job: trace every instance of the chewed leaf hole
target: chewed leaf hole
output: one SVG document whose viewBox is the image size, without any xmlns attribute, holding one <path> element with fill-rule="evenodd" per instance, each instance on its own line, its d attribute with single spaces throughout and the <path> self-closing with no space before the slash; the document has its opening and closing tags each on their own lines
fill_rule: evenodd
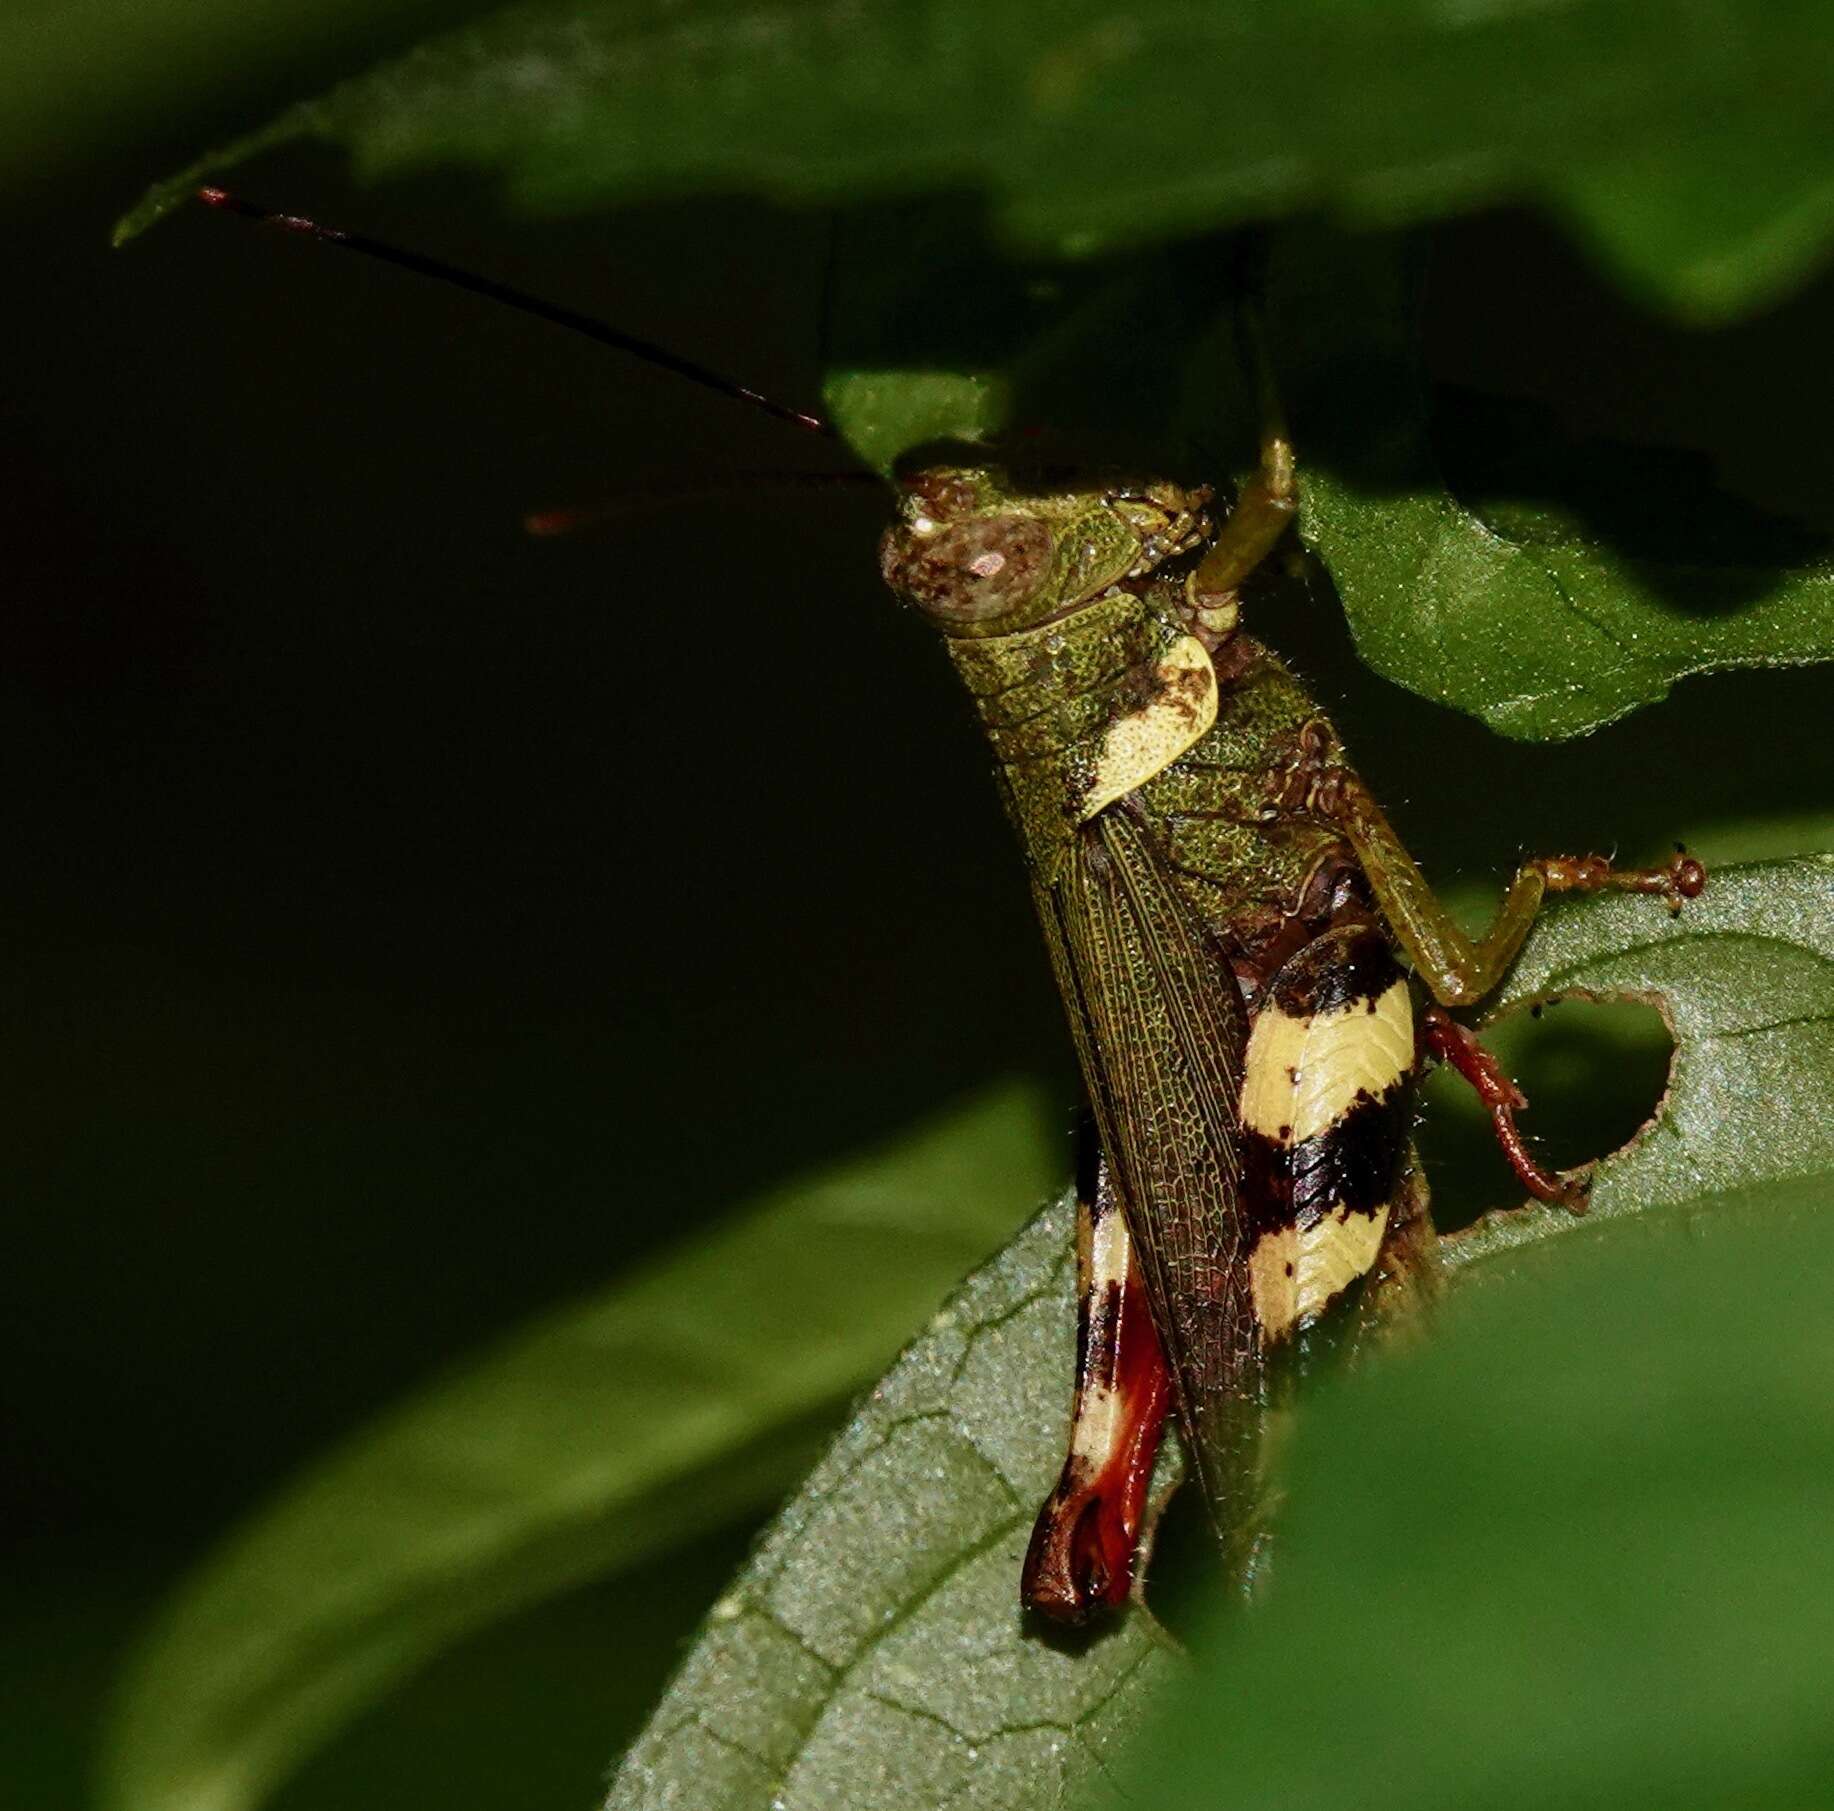
<svg viewBox="0 0 1834 1811">
<path fill-rule="evenodd" d="M 1610 1155 L 1630 1141 L 1650 1120 L 1667 1085 L 1674 1042 L 1659 1012 L 1645 1004 L 1569 999 L 1544 1005 L 1537 1016 L 1521 1011 L 1484 1030 L 1483 1039 L 1530 1101 L 1517 1120 L 1539 1162 L 1564 1170 Z M 1491 1208 L 1518 1204 L 1523 1197 L 1498 1148 L 1487 1112 L 1459 1078 L 1442 1068 L 1433 1071 L 1422 1092 L 1424 1119 L 1418 1137 L 1432 1192 L 1434 1217 L 1442 1232 L 1458 1229 Z"/>
</svg>

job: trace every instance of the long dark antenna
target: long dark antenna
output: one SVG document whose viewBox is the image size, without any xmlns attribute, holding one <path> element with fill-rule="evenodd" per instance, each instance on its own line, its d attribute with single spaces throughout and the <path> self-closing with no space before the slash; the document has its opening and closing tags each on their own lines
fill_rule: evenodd
<svg viewBox="0 0 1834 1811">
<path fill-rule="evenodd" d="M 363 235 L 323 225 L 305 217 L 271 210 L 212 186 L 198 189 L 196 198 L 210 207 L 375 259 L 446 283 L 575 332 L 595 342 L 626 353 L 718 393 L 753 406 L 782 421 L 829 438 L 835 437 L 834 427 L 822 418 L 779 402 L 649 340 L 624 332 L 594 318 L 423 254 L 408 251 Z"/>
</svg>

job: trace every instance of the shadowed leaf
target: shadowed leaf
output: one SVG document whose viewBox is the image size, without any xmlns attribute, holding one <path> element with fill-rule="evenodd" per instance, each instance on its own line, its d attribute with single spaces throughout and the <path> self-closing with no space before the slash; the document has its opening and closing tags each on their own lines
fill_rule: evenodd
<svg viewBox="0 0 1834 1811">
<path fill-rule="evenodd" d="M 1832 1663 L 1825 1528 L 1834 1506 L 1834 1331 L 1825 1307 L 1834 1274 L 1834 855 L 1724 869 L 1678 919 L 1624 896 L 1568 902 L 1545 917 L 1503 991 L 1505 1008 L 1554 994 L 1628 995 L 1659 1001 L 1677 1037 L 1672 1087 L 1653 1125 L 1601 1168 L 1587 1217 L 1537 1207 L 1497 1216 L 1441 1246 L 1461 1287 L 1426 1345 L 1320 1393 L 1301 1424 L 1273 1591 L 1260 1615 L 1214 1627 L 1203 1672 L 1174 1692 L 1127 1774 L 1139 1801 L 1174 1811 L 1264 1807 L 1620 1806 L 1628 1801 L 1750 1808 L 1812 1803 L 1833 1759 L 1820 1684 Z M 1334 1680 L 1330 1715 L 1307 1720 L 1305 1741 L 1284 1725 L 1292 1679 Z"/>
<path fill-rule="evenodd" d="M 1824 539 L 1761 515 L 1650 452 L 1545 445 L 1518 415 L 1481 420 L 1465 435 L 1489 457 L 1475 501 L 1449 489 L 1429 434 L 1428 394 L 1415 343 L 1415 261 L 1406 242 L 1297 228 L 1276 237 L 1267 293 L 1270 338 L 1301 458 L 1301 537 L 1327 565 L 1362 657 L 1389 679 L 1521 739 L 1578 736 L 1663 697 L 1678 678 L 1716 670 L 1802 664 L 1834 658 L 1834 559 Z M 1029 458 L 1043 445 L 1090 474 L 1148 468 L 1216 480 L 1251 462 L 1254 411 L 1243 396 L 1227 304 L 1241 276 L 1225 252 L 1188 247 L 1025 286 L 987 250 L 941 236 L 932 210 L 906 210 L 903 231 L 852 248 L 841 266 L 842 327 L 864 320 L 827 392 L 834 419 L 860 456 L 884 470 L 911 450 L 947 438 Z M 977 296 L 976 332 L 953 331 L 932 300 L 945 267 L 947 293 Z M 944 378 L 950 358 L 974 377 Z M 890 368 L 903 345 L 910 368 Z M 1627 489 L 1638 513 L 1621 515 Z"/>
<path fill-rule="evenodd" d="M 1119 13 L 1095 0 L 943 0 L 868 9 L 835 0 L 580 0 L 510 9 L 303 104 L 155 190 L 123 226 L 138 231 L 199 180 L 274 145 L 309 137 L 346 145 L 368 175 L 454 162 L 486 170 L 523 203 L 582 209 L 660 193 L 732 189 L 821 203 L 944 189 L 984 195 L 1004 233 L 1038 250 L 1078 255 L 1323 207 L 1357 222 L 1395 224 L 1511 198 L 1545 203 L 1638 289 L 1695 316 L 1721 316 L 1778 292 L 1818 258 L 1834 218 L 1834 160 L 1823 124 L 1834 89 L 1834 27 L 1811 1 L 1677 10 L 1654 0 L 1497 0 L 1477 11 L 1348 0 L 1191 6 L 1160 0 Z"/>
<path fill-rule="evenodd" d="M 1679 497 L 1671 472 L 1645 473 L 1643 507 L 1657 518 L 1642 547 L 1588 522 L 1569 498 L 1502 493 L 1473 502 L 1450 491 L 1430 445 L 1426 387 L 1415 347 L 1413 276 L 1392 242 L 1299 233 L 1277 252 L 1269 308 L 1303 462 L 1301 535 L 1329 567 L 1362 657 L 1387 677 L 1422 695 L 1469 712 L 1508 736 L 1550 740 L 1584 733 L 1664 696 L 1677 678 L 1731 667 L 1791 665 L 1834 658 L 1834 563 L 1825 547 L 1776 523 L 1766 546 L 1725 496 Z M 1521 423 L 1494 423 L 1490 445 L 1521 439 Z"/>
<path fill-rule="evenodd" d="M 901 1337 L 1012 1222 L 1015 1206 L 1044 1194 L 1060 1155 L 1031 1091 L 1008 1086 L 829 1176 L 783 1188 L 725 1226 L 584 1305 L 560 1312 L 354 1440 L 242 1533 L 183 1594 L 138 1660 L 114 1731 L 106 1802 L 122 1811 L 237 1811 L 255 1804 L 311 1747 L 427 1658 L 484 1622 L 766 1504 L 806 1466 L 836 1401 L 868 1379 Z"/>
<path fill-rule="evenodd" d="M 1500 1261 L 1495 1286 L 1458 1291 L 1433 1341 L 1315 1398 L 1298 1435 L 1276 1587 L 1261 1614 L 1213 1630 L 1203 1669 L 1140 1748 L 1135 1802 L 1168 1811 L 1323 1811 L 1350 1803 L 1376 1811 L 1446 1811 L 1469 1805 L 1609 1811 L 1634 1802 L 1751 1811 L 1819 1803 L 1834 1760 L 1824 1692 L 1834 1653 L 1826 1531 L 1834 1503 L 1834 1181 L 1822 1174 L 1731 1196 L 1695 1195 L 1688 1213 L 1610 1220 Z M 1325 1681 L 1330 1713 L 1292 1725 L 1292 1681 Z M 1729 1121 L 1725 1142 L 1768 1142 L 1769 1131 Z"/>
</svg>

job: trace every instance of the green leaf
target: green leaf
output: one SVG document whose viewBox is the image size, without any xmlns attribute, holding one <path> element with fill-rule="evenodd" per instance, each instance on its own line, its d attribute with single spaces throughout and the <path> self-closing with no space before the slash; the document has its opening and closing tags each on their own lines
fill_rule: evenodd
<svg viewBox="0 0 1834 1811">
<path fill-rule="evenodd" d="M 1834 157 L 1824 125 L 1834 90 L 1834 34 L 1816 0 L 1676 10 L 1655 0 L 1495 0 L 1477 12 L 1376 0 L 1243 0 L 1199 7 L 1159 0 L 1120 13 L 1098 0 L 944 0 L 866 9 L 825 0 L 582 0 L 508 10 L 301 105 L 155 190 L 123 226 L 135 232 L 200 180 L 270 146 L 310 137 L 346 145 L 368 175 L 460 162 L 492 173 L 522 203 L 582 209 L 660 193 L 737 190 L 821 203 L 931 191 L 983 197 L 1002 233 L 1036 250 L 1077 255 L 1323 208 L 1355 221 L 1394 224 L 1510 199 L 1538 201 L 1570 220 L 1625 279 L 1677 309 L 1715 318 L 1779 293 L 1819 257 L 1834 214 Z"/>
<path fill-rule="evenodd" d="M 1494 468 L 1499 446 L 1512 454 L 1474 502 L 1449 490 L 1430 445 L 1427 394 L 1414 339 L 1414 278 L 1392 242 L 1304 232 L 1286 240 L 1277 254 L 1269 294 L 1273 328 L 1303 460 L 1301 535 L 1329 567 L 1361 654 L 1377 671 L 1423 696 L 1466 710 L 1508 736 L 1546 740 L 1582 734 L 1664 696 L 1676 679 L 1717 669 L 1808 663 L 1834 657 L 1834 566 L 1823 543 L 1774 523 L 1749 523 L 1736 500 L 1697 484 L 1673 462 L 1615 449 L 1554 449 L 1535 464 L 1521 418 L 1487 421 L 1473 439 Z M 1601 532 L 1579 507 L 1587 495 L 1620 518 L 1615 533 Z M 1626 487 L 1650 522 L 1621 520 Z"/>
<path fill-rule="evenodd" d="M 1634 1142 L 1599 1164 L 1586 1219 L 1539 1206 L 1496 1215 L 1441 1245 L 1447 1262 L 1456 1267 L 1492 1258 L 1524 1243 L 1655 1210 L 1682 1210 L 1699 1200 L 1805 1180 L 1834 1190 L 1834 1186 L 1834 854 L 1717 870 L 1703 895 L 1672 918 L 1652 900 L 1607 894 L 1560 904 L 1543 916 L 1489 1016 L 1553 997 L 1634 999 L 1657 1006 L 1677 1043 L 1669 1086 L 1656 1118 Z"/>
<path fill-rule="evenodd" d="M 1131 1610 L 1111 1633 L 1084 1641 L 1028 1630 L 1018 1606 L 1018 1576 L 1033 1518 L 1059 1467 L 1074 1344 L 1073 1198 L 1043 1211 L 994 1261 L 972 1276 L 873 1391 L 716 1608 L 680 1673 L 612 1782 L 607 1810 L 782 1811 L 984 1811 L 1059 1804 L 1073 1787 L 1099 1787 L 1106 1761 L 1175 1664 L 1166 1638 L 1146 1613 Z"/>
<path fill-rule="evenodd" d="M 1237 273 L 1227 244 L 1203 243 L 1068 268 L 1016 264 L 947 201 L 902 206 L 841 223 L 831 278 L 830 370 L 824 390 L 832 418 L 855 453 L 887 473 L 900 458 L 943 441 L 978 444 L 1004 435 L 1024 458 L 1092 469 L 1225 469 L 1254 454 L 1246 410 L 1232 401 L 1238 362 L 1225 306 Z"/>
<path fill-rule="evenodd" d="M 1302 533 L 1333 571 L 1360 652 L 1378 672 L 1425 697 L 1468 711 L 1507 736 L 1551 740 L 1585 733 L 1665 696 L 1675 679 L 1716 670 L 1801 664 L 1834 658 L 1834 564 L 1776 568 L 1695 567 L 1628 558 L 1567 510 L 1546 506 L 1520 511 L 1509 524 L 1467 508 L 1437 485 L 1379 498 L 1360 493 L 1327 467 L 1315 466 L 1305 482 Z M 1689 596 L 1689 606 L 1675 607 L 1677 585 Z"/>
<path fill-rule="evenodd" d="M 1834 1188 L 1827 1173 L 1731 1198 L 1695 1195 L 1690 1214 L 1602 1222 L 1559 1244 L 1504 1259 L 1495 1286 L 1457 1292 L 1433 1340 L 1314 1399 L 1299 1432 L 1274 1588 L 1259 1615 L 1212 1629 L 1206 1664 L 1140 1749 L 1134 1801 L 1159 1811 L 1516 1808 L 1666 1805 L 1756 1811 L 1823 1803 L 1834 1763 L 1826 1684 L 1834 1665 L 1828 1532 L 1834 1503 Z M 1769 1142 L 1769 1125 L 1728 1122 L 1722 1143 Z"/>
<path fill-rule="evenodd" d="M 1249 218 L 1282 218 L 1333 200 L 1343 218 L 1392 224 L 1508 196 L 1545 198 L 1667 299 L 1708 314 L 1772 292 L 1810 262 L 1834 207 L 1834 160 L 1819 133 L 1789 158 L 1779 139 L 1834 98 L 1834 57 L 1803 60 L 1827 28 L 1803 6 L 1682 29 L 1652 0 L 1487 5 L 1481 21 L 1360 0 L 1312 0 L 1302 18 L 1264 4 L 1109 12 L 1023 0 L 959 11 L 961 0 L 859 12 L 811 0 L 594 3 L 511 10 L 313 100 L 157 189 L 121 226 L 128 235 L 227 164 L 300 136 L 344 143 L 370 175 L 454 161 L 486 171 L 524 202 L 577 208 L 709 187 L 850 204 L 840 239 L 841 336 L 828 403 L 855 452 L 882 471 L 916 446 L 1048 428 L 1102 466 L 1151 465 L 1222 478 L 1243 462 L 1217 431 L 1245 432 L 1216 363 L 1215 313 L 1231 281 L 1217 260 L 1139 248 Z M 1503 472 L 1478 495 L 1449 485 L 1435 465 L 1411 336 L 1414 303 L 1391 236 L 1295 234 L 1276 274 L 1274 302 L 1304 468 L 1303 535 L 1331 569 L 1362 655 L 1388 678 L 1520 738 L 1572 737 L 1623 716 L 1691 674 L 1834 658 L 1834 561 L 1805 535 L 1740 535 L 1737 506 L 1648 470 L 1642 490 L 1670 526 L 1723 520 L 1730 531 L 1629 545 L 1570 495 Z M 1076 269 L 1015 266 L 1014 249 L 1083 259 Z M 1670 121 L 1685 94 L 1698 130 L 1678 137 Z"/>
<path fill-rule="evenodd" d="M 835 1403 L 872 1376 L 898 1341 L 1013 1222 L 1015 1206 L 1044 1194 L 1062 1155 L 1031 1090 L 1008 1085 L 827 1176 L 780 1189 L 719 1230 L 580 1306 L 558 1313 L 360 1436 L 254 1522 L 188 1587 L 138 1661 L 114 1730 L 105 1802 L 121 1811 L 238 1811 L 259 1801 L 308 1749 L 424 1660 L 482 1623 L 767 1503 L 807 1464 Z M 657 1211 L 655 1204 L 623 1203 L 615 1211 Z"/>
<path fill-rule="evenodd" d="M 1295 228 L 1276 236 L 1268 283 L 1270 337 L 1301 456 L 1301 535 L 1329 568 L 1362 657 L 1390 679 L 1518 738 L 1552 739 L 1584 733 L 1664 696 L 1678 678 L 1721 669 L 1834 659 L 1834 567 L 1825 540 L 1766 518 L 1719 491 L 1680 456 L 1562 444 L 1521 414 L 1448 404 L 1432 424 L 1415 342 L 1415 262 L 1405 241 Z M 1041 423 L 1063 463 L 1224 475 L 1252 461 L 1251 418 L 1225 307 L 1240 275 L 1214 247 L 1193 247 L 1029 281 L 929 209 L 904 209 L 894 231 L 841 239 L 839 370 L 827 386 L 830 410 L 856 451 L 879 468 L 940 438 L 977 444 L 1020 428 L 1020 451 L 1035 452 Z M 1439 469 L 1428 429 L 1454 440 L 1477 500 L 1453 493 Z"/>
<path fill-rule="evenodd" d="M 283 8 L 252 8 L 235 0 L 12 0 L 0 15 L 0 188 L 42 185 L 47 167 L 152 133 L 169 134 L 186 107 L 213 93 L 246 97 L 271 83 L 298 85 L 303 67 L 326 70 L 397 50 L 422 31 L 452 23 L 452 6 L 444 0 L 297 0 Z"/>
<path fill-rule="evenodd" d="M 1054 1475 L 1073 1320 L 1064 1208 L 1046 1214 L 975 1280 L 879 1387 L 736 1582 L 614 1783 L 609 1811 L 692 1803 L 698 1806 L 1007 1807 L 1059 1805 L 1066 1791 L 1109 1795 L 1109 1771 L 1147 1701 L 1170 1677 L 1152 1624 L 1135 1614 L 1111 1638 L 1070 1654 L 1024 1635 L 1013 1592 L 1033 1508 Z M 1834 856 L 1728 868 L 1675 920 L 1656 901 L 1619 895 L 1561 903 L 1545 917 L 1503 995 L 1510 1007 L 1573 991 L 1658 999 L 1679 1041 L 1673 1082 L 1657 1124 L 1600 1168 L 1589 1218 L 1535 1210 L 1499 1217 L 1446 1247 L 1458 1273 L 1509 1275 L 1535 1240 L 1559 1231 L 1572 1258 L 1562 1277 L 1584 1271 L 1603 1235 L 1620 1224 L 1691 1225 L 1798 1188 L 1818 1202 L 1834 1193 L 1834 1143 L 1824 1105 L 1834 1094 Z M 1383 1706 L 1395 1697 L 1371 1662 L 1341 1671 L 1311 1652 L 1272 1675 L 1286 1710 L 1254 1738 L 1275 1757 L 1306 1746 L 1291 1681 L 1317 1678 Z M 1335 1566 L 1367 1557 L 1370 1528 L 1398 1530 L 1380 1552 L 1414 1558 L 1410 1516 L 1358 1509 L 1348 1522 L 1311 1508 L 1321 1487 L 1300 1473 L 1293 1550 L 1317 1522 L 1333 1530 Z M 1406 1575 L 1420 1617 L 1461 1615 L 1456 1596 L 1441 1605 L 1425 1559 Z M 1350 1478 L 1387 1433 L 1355 1442 Z M 1335 1803 L 1362 1802 L 1347 1773 L 1337 1774 Z M 1494 1540 L 1494 1510 L 1486 1494 L 1481 1520 Z M 1201 1774 L 1214 1806 L 1222 1779 Z M 1126 1697 L 1113 1700 L 1117 1673 L 1128 1673 Z M 1161 1804 L 1159 1780 L 1138 1801 Z"/>
<path fill-rule="evenodd" d="M 996 372 L 890 371 L 850 371 L 837 374 L 823 386 L 829 414 L 852 449 L 869 465 L 887 473 L 907 450 L 934 441 L 980 442 L 1004 427 L 1011 418 L 1011 401 Z"/>
<path fill-rule="evenodd" d="M 888 472 L 903 452 L 930 440 L 982 440 L 1006 423 L 1012 410 L 998 379 L 972 372 L 936 371 L 845 371 L 823 387 L 829 414 L 847 436 L 847 444 L 870 465 Z"/>
</svg>

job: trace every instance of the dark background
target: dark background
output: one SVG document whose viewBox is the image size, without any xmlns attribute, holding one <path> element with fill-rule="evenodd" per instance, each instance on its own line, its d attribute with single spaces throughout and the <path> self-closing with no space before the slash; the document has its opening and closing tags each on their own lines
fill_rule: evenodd
<svg viewBox="0 0 1834 1811">
<path fill-rule="evenodd" d="M 797 1169 L 896 1130 L 1001 1073 L 1043 1070 L 1070 1096 L 1056 1007 L 982 761 L 940 655 L 879 589 L 873 554 L 884 506 L 872 490 L 792 491 L 759 474 L 846 468 L 836 451 L 531 321 L 394 273 L 193 211 L 118 254 L 106 230 L 143 182 L 276 97 L 250 96 L 6 195 L 0 415 L 6 1120 L 12 1182 L 0 1314 L 5 1456 L 0 1701 L 16 1803 L 79 1803 L 95 1720 L 124 1642 L 189 1565 L 321 1447 L 456 1357 Z M 1524 848 L 1607 845 L 1643 857 L 1683 834 L 1713 857 L 1824 846 L 1833 776 L 1822 673 L 1714 678 L 1578 746 L 1526 750 L 1394 691 L 1356 666 L 1330 597 L 1315 590 L 1260 627 L 1315 679 L 1415 847 L 1440 877 L 1497 875 Z M 1713 481 L 1807 523 L 1828 517 L 1828 285 L 1738 329 L 1692 337 L 1636 315 L 1534 222 L 1494 216 L 1440 234 L 1430 329 L 1435 369 L 1460 390 L 1537 399 L 1554 431 L 1703 451 L 1676 479 L 1677 527 Z M 283 1795 L 282 1805 L 583 1806 L 747 1539 L 742 1529 L 474 1639 L 364 1721 Z M 826 222 L 741 202 L 656 205 L 579 223 L 510 223 L 456 182 L 353 191 L 332 159 L 299 154 L 252 170 L 245 189 L 490 272 L 664 341 L 796 402 L 817 400 Z M 1631 1026 L 1632 1062 L 1565 1020 L 1522 1055 L 1553 1154 L 1576 1158 L 1632 1124 L 1660 1081 L 1661 1041 Z M 643 505 L 568 543 L 527 540 L 522 510 L 716 478 L 711 491 Z M 1480 1157 L 1456 1124 L 1430 1148 L 1446 1178 Z"/>
</svg>

